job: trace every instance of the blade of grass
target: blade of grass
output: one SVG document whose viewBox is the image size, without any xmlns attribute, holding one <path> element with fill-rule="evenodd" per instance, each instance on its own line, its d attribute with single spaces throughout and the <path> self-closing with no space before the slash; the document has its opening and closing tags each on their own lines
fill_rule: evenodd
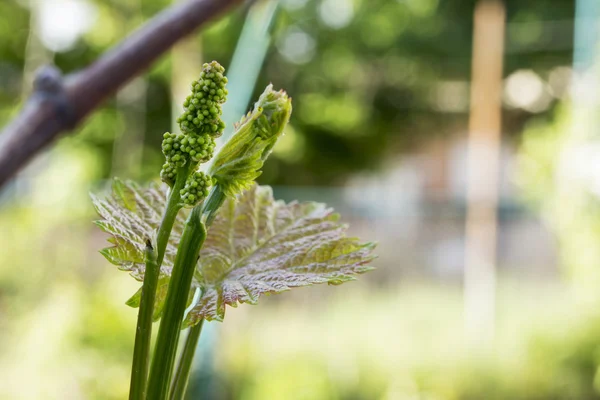
<svg viewBox="0 0 600 400">
<path fill-rule="evenodd" d="M 222 137 L 218 138 L 218 144 L 223 144 L 231 137 L 234 131 L 234 125 L 246 112 L 262 66 L 271 42 L 271 30 L 278 7 L 278 0 L 268 0 L 257 2 L 251 6 L 247 15 L 228 70 L 228 86 L 230 93 L 236 95 L 230 97 L 223 107 L 223 119 L 227 127 Z"/>
</svg>

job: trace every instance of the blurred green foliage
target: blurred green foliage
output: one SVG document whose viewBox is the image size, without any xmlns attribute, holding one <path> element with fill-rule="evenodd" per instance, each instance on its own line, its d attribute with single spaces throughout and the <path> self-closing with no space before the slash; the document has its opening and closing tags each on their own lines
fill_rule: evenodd
<svg viewBox="0 0 600 400">
<path fill-rule="evenodd" d="M 600 399 L 600 318 L 589 303 L 580 304 L 561 288 L 540 289 L 540 282 L 524 282 L 527 286 L 503 291 L 510 283 L 501 279 L 500 318 L 496 354 L 478 359 L 466 359 L 462 332 L 461 295 L 456 287 L 372 287 L 365 281 L 313 302 L 322 293 L 308 289 L 288 300 L 271 299 L 262 307 L 233 309 L 220 337 L 223 353 L 218 355 L 219 380 L 212 382 L 216 399 L 524 399 Z M 72 136 L 63 139 L 34 165 L 32 177 L 17 183 L 18 201 L 1 203 L 0 210 L 0 399 L 65 399 L 123 399 L 127 392 L 136 312 L 122 304 L 138 285 L 108 267 L 98 251 L 104 241 L 89 222 L 95 218 L 86 192 L 114 173 L 130 178 L 155 179 L 161 164 L 160 141 L 171 124 L 171 63 L 167 55 L 146 74 L 143 153 L 140 171 L 115 170 L 113 159 L 118 140 L 130 132 L 123 104 L 112 99 Z M 273 40 L 256 90 L 272 81 L 277 88 L 285 88 L 295 101 L 292 125 L 267 165 L 261 182 L 298 185 L 337 184 L 353 171 L 377 167 L 385 157 L 403 152 L 421 140 L 448 133 L 448 127 L 465 128 L 466 111 L 442 112 L 431 104 L 432 85 L 439 81 L 469 81 L 473 0 L 352 0 L 348 1 L 282 0 Z M 524 140 L 524 153 L 533 160 L 526 179 L 531 201 L 543 207 L 546 213 L 567 222 L 560 238 L 569 260 L 578 260 L 594 275 L 598 249 L 597 199 L 586 192 L 575 203 L 546 196 L 552 190 L 553 164 L 560 143 L 561 116 L 556 123 L 549 133 L 532 127 Z M 553 33 L 551 21 L 573 21 L 573 0 L 507 0 L 509 48 L 505 57 L 505 74 L 528 67 L 543 75 L 555 66 L 571 64 L 571 36 Z M 143 22 L 171 4 L 165 0 L 94 0 L 95 22 L 70 49 L 50 56 L 66 74 L 86 67 Z M 0 0 L 0 125 L 4 125 L 17 111 L 29 83 L 23 81 L 31 19 L 26 0 Z M 227 67 L 245 16 L 241 9 L 214 23 L 196 39 L 204 60 L 218 59 Z M 532 114 L 506 109 L 504 121 L 507 133 L 519 132 Z M 15 199 L 7 191 L 0 200 Z M 319 306 L 328 311 L 314 315 Z M 549 112 L 541 120 L 553 118 Z"/>
<path fill-rule="evenodd" d="M 480 358 L 468 358 L 462 330 L 462 299 L 460 286 L 413 283 L 375 287 L 364 279 L 346 287 L 305 289 L 279 297 L 266 298 L 261 307 L 243 307 L 228 310 L 228 323 L 219 325 L 217 365 L 218 376 L 210 383 L 212 399 L 349 399 L 442 399 L 446 400 L 507 399 L 527 400 L 600 399 L 600 319 L 594 303 L 582 302 L 562 285 L 503 276 L 499 283 L 498 324 L 495 352 Z M 123 304 L 137 284 L 108 266 L 97 250 L 106 241 L 89 222 L 95 218 L 85 189 L 103 174 L 96 154 L 73 136 L 60 142 L 43 169 L 26 187 L 28 201 L 2 208 L 0 216 L 0 322 L 0 399 L 64 399 L 65 393 L 76 399 L 122 399 L 127 395 L 135 310 Z"/>
<path fill-rule="evenodd" d="M 219 326 L 216 380 L 210 383 L 212 399 L 336 399 L 343 400 L 442 399 L 447 400 L 506 399 L 527 400 L 600 399 L 600 319 L 594 303 L 582 302 L 563 286 L 503 276 L 499 283 L 498 324 L 495 352 L 478 358 L 468 358 L 462 330 L 462 299 L 460 286 L 414 283 L 374 287 L 364 279 L 346 287 L 307 289 L 265 299 L 260 307 L 243 307 L 228 310 L 228 322 Z M 127 391 L 136 311 L 122 304 L 138 284 L 108 267 L 97 251 L 105 241 L 89 221 L 95 217 L 84 191 L 89 181 L 101 176 L 94 154 L 72 137 L 61 142 L 46 167 L 28 187 L 29 201 L 0 211 L 0 239 L 5 250 L 0 253 L 0 377 L 0 399 L 65 399 L 65 392 L 75 399 L 123 399 Z M 72 185 L 56 184 L 68 177 Z"/>
<path fill-rule="evenodd" d="M 519 151 L 519 181 L 523 196 L 534 209 L 538 209 L 544 219 L 557 237 L 560 261 L 578 294 L 584 298 L 597 299 L 600 282 L 600 221 L 600 201 L 598 189 L 598 133 L 596 128 L 600 117 L 598 110 L 587 105 L 573 104 L 569 102 L 558 108 L 549 122 L 541 119 L 531 121 L 523 134 Z"/>
<path fill-rule="evenodd" d="M 340 183 L 352 171 L 376 168 L 384 158 L 401 152 L 423 139 L 448 132 L 448 127 L 465 127 L 466 109 L 455 112 L 440 112 L 433 103 L 432 94 L 437 81 L 468 81 L 470 76 L 472 16 L 475 0 L 440 1 L 436 0 L 282 0 L 273 32 L 273 46 L 269 52 L 253 98 L 259 96 L 259 89 L 271 82 L 278 88 L 285 88 L 294 99 L 295 113 L 287 146 L 268 164 L 261 183 L 305 185 Z M 506 57 L 506 75 L 519 68 L 531 68 L 543 74 L 553 67 L 570 64 L 571 48 L 559 45 L 570 42 L 570 38 L 552 30 L 554 21 L 573 20 L 574 4 L 573 0 L 544 0 L 528 1 L 508 0 L 507 5 L 509 46 Z M 94 18 L 91 27 L 68 49 L 53 56 L 55 62 L 66 74 L 85 67 L 143 22 L 171 4 L 165 0 L 93 0 Z M 30 20 L 26 1 L 8 0 L 0 4 L 0 49 L 0 125 L 5 124 L 20 102 L 22 73 L 26 59 Z M 115 171 L 132 178 L 152 179 L 158 166 L 162 133 L 170 127 L 171 115 L 170 94 L 171 64 L 166 55 L 147 75 L 145 130 L 141 171 Z M 83 130 L 94 124 L 93 135 L 82 135 L 82 140 L 102 158 L 104 179 L 110 175 L 115 140 L 130 130 L 122 121 L 123 108 L 112 100 Z M 210 26 L 196 39 L 204 60 L 218 59 L 227 67 L 243 23 L 244 10 L 237 10 Z M 530 115 L 517 111 L 506 112 L 505 125 L 514 133 Z M 468 91 L 457 96 L 468 96 Z"/>
<path fill-rule="evenodd" d="M 462 342 L 461 313 L 462 304 L 459 288 L 425 285 L 402 286 L 400 291 L 375 291 L 353 288 L 352 294 L 359 299 L 351 299 L 347 291 L 315 300 L 308 294 L 282 304 L 249 311 L 246 315 L 235 314 L 236 321 L 224 331 L 221 340 L 222 356 L 217 359 L 222 381 L 213 398 L 258 399 L 386 399 L 503 400 L 600 399 L 600 316 L 592 307 L 576 302 L 568 292 L 557 287 L 533 288 L 531 282 L 518 282 L 506 276 L 500 282 L 499 312 L 500 316 L 494 352 L 476 357 L 466 356 L 468 347 Z M 328 318 L 315 317 L 312 309 L 317 301 L 324 306 L 323 312 Z M 247 328 L 243 336 L 238 335 L 242 326 Z M 288 313 L 294 302 L 295 313 Z M 298 308 L 301 299 L 307 303 Z M 362 295 L 370 298 L 365 304 Z"/>
</svg>

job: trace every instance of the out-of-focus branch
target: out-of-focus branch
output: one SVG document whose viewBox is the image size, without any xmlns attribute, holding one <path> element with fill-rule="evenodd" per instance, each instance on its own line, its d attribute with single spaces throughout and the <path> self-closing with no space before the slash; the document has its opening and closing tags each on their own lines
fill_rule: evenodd
<svg viewBox="0 0 600 400">
<path fill-rule="evenodd" d="M 18 116 L 6 126 L 0 136 L 0 189 L 37 153 L 50 143 L 61 133 L 72 129 L 76 126 L 105 99 L 114 93 L 128 81 L 145 69 L 179 40 L 192 32 L 198 27 L 220 15 L 229 8 L 245 0 L 192 0 L 184 3 L 179 3 L 164 11 L 84 70 L 63 78 L 59 71 L 52 67 L 44 67 L 38 73 L 35 80 L 33 93 Z"/>
</svg>

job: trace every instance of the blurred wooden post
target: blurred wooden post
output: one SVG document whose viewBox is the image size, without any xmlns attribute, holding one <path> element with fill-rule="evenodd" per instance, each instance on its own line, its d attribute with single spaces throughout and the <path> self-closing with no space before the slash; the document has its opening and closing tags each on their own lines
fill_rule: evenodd
<svg viewBox="0 0 600 400">
<path fill-rule="evenodd" d="M 505 11 L 503 3 L 493 0 L 480 0 L 475 9 L 474 22 L 470 114 L 468 144 L 466 236 L 464 285 L 464 307 L 466 332 L 471 345 L 482 346 L 489 344 L 493 340 L 495 325 L 496 269 L 496 242 L 500 148 L 502 73 L 505 23 Z"/>
<path fill-rule="evenodd" d="M 199 78 L 202 67 L 202 44 L 197 35 L 193 35 L 174 46 L 171 52 L 171 95 L 172 131 L 179 132 L 177 119 L 183 112 L 183 102 L 189 94 L 191 89 L 190 86 L 192 82 Z"/>
<path fill-rule="evenodd" d="M 146 132 L 146 114 L 147 88 L 148 84 L 146 78 L 142 76 L 138 76 L 131 81 L 118 92 L 116 98 L 116 108 L 123 118 L 124 123 L 123 128 L 115 140 L 113 146 L 112 168 L 111 176 L 127 176 L 133 179 L 140 179 L 143 168 L 143 154 Z"/>
<path fill-rule="evenodd" d="M 29 29 L 29 33 L 25 49 L 25 54 L 22 85 L 21 92 L 23 101 L 26 101 L 31 92 L 33 82 L 35 73 L 41 66 L 52 63 L 54 57 L 54 53 L 45 48 L 41 40 L 41 34 L 39 30 L 40 6 L 36 0 L 29 0 L 30 24 Z"/>
<path fill-rule="evenodd" d="M 133 179 L 140 179 L 143 167 L 143 154 L 146 130 L 146 125 L 147 79 L 143 76 L 139 76 L 133 79 L 117 92 L 116 99 L 116 109 L 122 115 L 124 123 L 123 129 L 116 138 L 113 145 L 113 152 L 111 176 L 127 176 Z M 124 17 L 134 26 L 141 25 L 143 21 L 141 0 L 130 0 L 129 7 L 124 8 Z"/>
</svg>

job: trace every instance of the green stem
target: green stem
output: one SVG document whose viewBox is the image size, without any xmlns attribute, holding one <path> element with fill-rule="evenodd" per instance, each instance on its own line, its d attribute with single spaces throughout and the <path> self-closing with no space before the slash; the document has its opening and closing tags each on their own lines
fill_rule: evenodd
<svg viewBox="0 0 600 400">
<path fill-rule="evenodd" d="M 152 315 L 153 311 L 152 307 L 142 307 L 142 305 L 153 304 L 155 295 L 158 278 L 158 269 L 156 259 L 156 255 L 150 241 L 148 241 L 145 254 L 146 264 L 146 271 L 142 290 L 140 308 L 138 315 L 137 326 L 133 358 L 129 400 L 143 400 L 145 397 L 145 392 L 148 364 L 148 356 L 150 347 L 152 323 Z"/>
<path fill-rule="evenodd" d="M 202 218 L 206 226 L 209 227 L 212 223 L 219 209 L 225 201 L 226 197 L 225 193 L 222 190 L 221 185 L 217 184 L 212 189 L 206 201 L 204 202 L 202 210 Z"/>
<path fill-rule="evenodd" d="M 172 228 L 176 219 L 177 214 L 181 208 L 181 197 L 180 192 L 185 185 L 189 172 L 189 167 L 180 167 L 177 172 L 177 176 L 173 187 L 170 192 L 162 221 L 157 233 L 157 263 L 160 267 L 162 263 Z"/>
<path fill-rule="evenodd" d="M 148 372 L 150 347 L 155 299 L 157 286 L 160 273 L 160 269 L 170 234 L 180 207 L 180 191 L 185 184 L 189 168 L 180 168 L 174 185 L 169 194 L 167 205 L 157 235 L 157 248 L 155 252 L 150 242 L 147 244 L 146 255 L 146 265 L 137 322 L 132 368 L 129 400 L 144 400 L 146 396 L 146 385 Z"/>
<path fill-rule="evenodd" d="M 172 400 L 183 400 L 187 386 L 194 356 L 201 332 L 204 320 L 202 319 L 199 323 L 191 327 L 185 341 L 185 343 L 175 375 L 170 398 Z"/>
<path fill-rule="evenodd" d="M 184 349 L 177 367 L 171 393 L 171 400 L 178 400 L 183 399 L 188 382 L 192 363 L 200 334 L 204 320 L 201 320 L 198 324 L 190 328 L 190 332 L 185 340 Z M 220 185 L 215 185 L 202 207 L 202 218 L 206 227 L 210 226 L 216 216 L 217 212 L 224 202 L 227 197 L 222 190 Z"/>
<path fill-rule="evenodd" d="M 151 367 L 147 395 L 148 400 L 167 400 L 182 322 L 188 299 L 191 285 L 200 249 L 206 237 L 206 229 L 200 218 L 200 208 L 195 206 L 188 218 L 180 242 L 172 272 L 156 344 L 154 356 Z"/>
</svg>

